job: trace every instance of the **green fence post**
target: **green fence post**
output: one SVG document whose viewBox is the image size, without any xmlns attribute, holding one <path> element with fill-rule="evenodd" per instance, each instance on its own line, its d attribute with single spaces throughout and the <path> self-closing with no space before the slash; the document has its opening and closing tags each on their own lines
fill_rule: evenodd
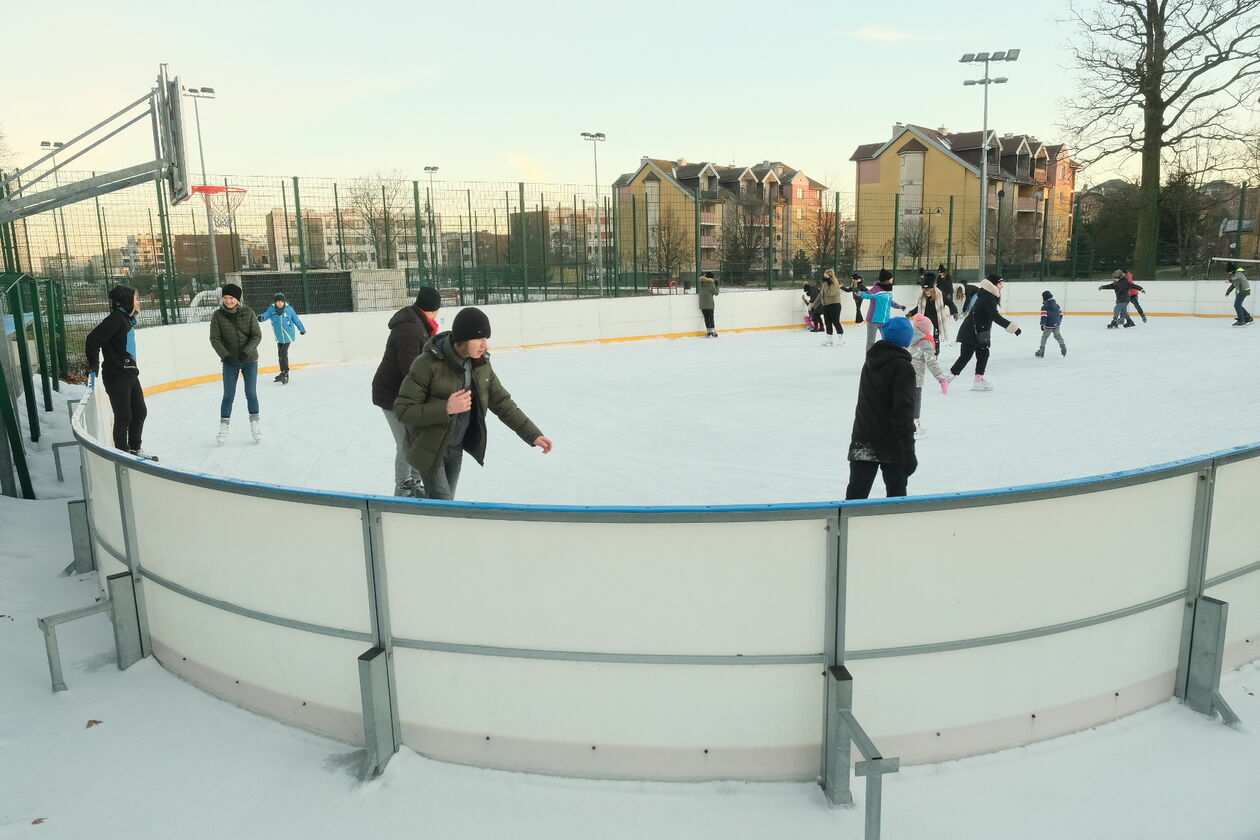
<svg viewBox="0 0 1260 840">
<path fill-rule="evenodd" d="M 18 416 L 14 410 L 4 366 L 0 366 L 0 414 L 3 418 L 4 432 L 7 437 L 11 454 L 16 470 L 23 498 L 31 500 L 36 498 L 33 488 L 21 438 Z"/>
<path fill-rule="evenodd" d="M 840 195 L 837 191 L 834 197 L 834 213 L 833 217 L 834 239 L 834 264 L 838 267 L 841 259 L 842 243 L 840 219 Z M 850 267 L 850 274 L 857 269 L 855 264 Z"/>
<path fill-rule="evenodd" d="M 947 270 L 952 272 L 953 268 L 953 254 L 952 250 L 955 196 L 951 195 L 949 198 L 949 211 L 947 227 L 947 258 L 945 263 Z"/>
<path fill-rule="evenodd" d="M 295 175 L 292 179 L 295 207 L 295 223 L 297 230 L 299 257 L 299 263 L 302 285 L 304 310 L 311 314 L 312 312 L 305 254 L 304 234 L 302 220 L 299 190 L 299 179 Z M 286 214 L 286 228 L 287 226 L 287 212 Z"/>
<path fill-rule="evenodd" d="M 543 299 L 547 300 L 549 285 L 549 272 L 547 262 L 547 257 L 549 249 L 549 222 L 548 213 L 545 202 L 545 195 L 540 194 L 538 216 L 541 221 L 542 241 L 540 254 L 541 258 L 541 282 L 543 293 Z"/>
<path fill-rule="evenodd" d="M 56 306 L 52 279 L 36 281 L 37 294 L 39 285 L 44 286 L 45 311 L 47 312 L 47 338 L 49 359 L 52 369 L 52 386 L 55 391 L 60 392 L 61 377 L 65 374 L 58 351 L 58 334 L 56 315 Z"/>
<path fill-rule="evenodd" d="M 1078 194 L 1074 200 L 1074 206 L 1072 216 L 1072 227 L 1070 247 L 1070 272 L 1069 279 L 1076 279 L 1078 270 L 1077 265 L 1079 246 L 1079 241 L 1081 232 L 1080 225 L 1080 197 Z"/>
<path fill-rule="evenodd" d="M 25 309 L 20 282 L 14 282 L 9 289 L 9 308 L 14 317 L 15 333 L 18 349 L 20 372 L 28 416 L 30 440 L 37 443 L 40 438 L 39 420 L 35 396 L 34 379 L 30 360 L 28 343 L 26 338 Z"/>
<path fill-rule="evenodd" d="M 419 262 L 421 286 L 426 284 L 428 260 L 425 250 L 422 219 L 420 211 L 418 181 L 413 180 L 413 221 L 415 230 L 417 257 Z M 334 197 L 336 201 L 335 183 L 334 185 Z M 340 216 L 338 216 L 339 221 L 340 225 Z"/>
<path fill-rule="evenodd" d="M 701 220 L 701 208 L 700 195 L 701 191 L 698 186 L 694 195 L 694 245 L 695 281 L 698 288 L 700 274 L 701 272 L 701 237 L 702 233 Z"/>
<path fill-rule="evenodd" d="M 37 282 L 32 278 L 21 282 L 25 282 L 30 290 L 32 303 L 31 307 L 36 341 L 37 356 L 40 368 L 40 374 L 45 411 L 49 412 L 53 410 L 49 377 L 50 369 L 50 356 L 45 347 L 45 339 L 43 321 L 43 315 L 41 311 L 39 290 Z"/>
<path fill-rule="evenodd" d="M 108 289 L 110 280 L 111 269 L 108 257 L 108 248 L 104 231 L 103 212 L 101 208 L 98 195 L 93 198 L 100 242 L 102 251 L 103 288 Z M 97 173 L 93 172 L 91 176 L 95 177 Z"/>
<path fill-rule="evenodd" d="M 464 270 L 464 262 L 463 247 L 464 232 L 463 219 L 461 215 L 458 222 L 459 228 L 459 254 L 458 275 L 459 293 L 461 300 L 464 298 L 466 286 Z"/>
<path fill-rule="evenodd" d="M 612 220 L 612 275 L 613 297 L 619 296 L 622 273 L 622 265 L 619 202 L 614 200 L 611 204 Z"/>
<path fill-rule="evenodd" d="M 165 323 L 167 319 L 166 312 L 166 294 L 163 279 L 164 274 L 158 274 L 156 264 L 154 267 L 154 279 L 156 284 L 163 321 Z M 156 252 L 158 239 L 154 231 L 151 209 L 146 208 L 149 224 L 151 241 Z M 105 290 L 108 294 L 108 284 Z"/>
<path fill-rule="evenodd" d="M 169 277 L 170 271 L 168 265 L 168 260 L 171 243 L 167 233 L 166 215 L 164 210 L 165 204 L 164 193 L 161 180 L 156 180 L 155 182 L 163 258 L 163 277 L 159 277 L 157 282 L 161 315 L 163 326 L 169 323 L 164 290 L 164 277 Z M 153 236 L 151 219 L 150 218 L 151 236 Z M 157 248 L 157 240 L 155 239 L 153 245 Z"/>
<path fill-rule="evenodd" d="M 899 231 L 900 205 L 901 193 L 895 194 L 894 209 L 893 230 L 892 243 L 892 273 L 895 280 L 899 254 Z"/>
<path fill-rule="evenodd" d="M 767 198 L 767 242 L 765 252 L 763 256 L 765 261 L 765 277 L 767 290 L 773 289 L 772 276 L 772 266 L 774 259 L 774 216 L 772 199 Z"/>
<path fill-rule="evenodd" d="M 638 237 L 637 214 L 637 196 L 632 194 L 631 199 L 632 247 L 632 256 L 633 282 L 636 294 L 638 290 L 639 275 L 638 260 Z"/>
<path fill-rule="evenodd" d="M 346 267 L 346 259 L 344 239 L 344 229 L 342 216 L 340 211 L 338 189 L 335 180 L 333 184 L 334 202 L 334 206 L 337 229 L 337 240 L 340 266 L 343 271 Z"/>
<path fill-rule="evenodd" d="M 1233 254 L 1236 259 L 1242 259 L 1241 245 L 1242 231 L 1245 208 L 1246 196 L 1248 189 L 1248 184 L 1244 182 L 1240 190 Z"/>
<path fill-rule="evenodd" d="M 57 350 L 61 374 L 63 377 L 69 373 L 68 366 L 66 343 L 65 314 L 65 296 L 63 286 L 54 280 L 52 287 L 55 291 L 55 299 Z"/>
<path fill-rule="evenodd" d="M 528 302 L 529 275 L 528 254 L 528 219 L 525 202 L 525 187 L 523 182 L 518 182 L 520 212 L 522 221 L 520 234 L 521 238 L 521 250 L 523 269 L 522 302 Z"/>
<path fill-rule="evenodd" d="M 1050 201 L 1048 197 L 1043 200 L 1043 220 L 1041 244 L 1041 258 L 1040 277 L 1044 279 L 1048 278 L 1047 247 L 1048 233 L 1050 210 Z"/>
</svg>

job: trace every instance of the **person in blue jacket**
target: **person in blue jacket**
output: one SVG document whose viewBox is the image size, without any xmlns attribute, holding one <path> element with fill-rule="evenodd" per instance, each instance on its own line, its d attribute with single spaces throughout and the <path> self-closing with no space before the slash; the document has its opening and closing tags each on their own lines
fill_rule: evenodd
<svg viewBox="0 0 1260 840">
<path fill-rule="evenodd" d="M 893 274 L 884 268 L 879 273 L 876 285 L 868 291 L 861 292 L 861 298 L 872 301 L 867 316 L 867 332 L 866 349 L 868 350 L 879 340 L 883 326 L 889 321 L 892 308 L 904 310 L 906 307 L 893 300 Z"/>
<path fill-rule="evenodd" d="M 296 340 L 297 335 L 306 335 L 306 330 L 295 309 L 288 304 L 284 294 L 277 292 L 274 297 L 274 303 L 258 318 L 258 322 L 271 321 L 277 345 L 280 371 L 273 381 L 286 385 L 289 380 L 289 345 Z"/>
<path fill-rule="evenodd" d="M 1048 339 L 1052 334 L 1058 344 L 1062 355 L 1066 356 L 1067 348 L 1060 331 L 1063 314 L 1061 308 L 1054 299 L 1051 291 L 1047 290 L 1042 292 L 1043 302 L 1040 314 L 1040 324 L 1042 332 L 1040 346 L 1034 355 L 1038 358 L 1043 358 Z"/>
</svg>

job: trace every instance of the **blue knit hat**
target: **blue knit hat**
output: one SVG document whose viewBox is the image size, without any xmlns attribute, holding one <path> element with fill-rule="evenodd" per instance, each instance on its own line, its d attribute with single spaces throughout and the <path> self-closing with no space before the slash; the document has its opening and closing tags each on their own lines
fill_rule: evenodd
<svg viewBox="0 0 1260 840">
<path fill-rule="evenodd" d="M 911 344 L 914 330 L 909 320 L 904 317 L 896 317 L 887 322 L 883 328 L 883 339 L 900 347 L 907 347 Z"/>
</svg>

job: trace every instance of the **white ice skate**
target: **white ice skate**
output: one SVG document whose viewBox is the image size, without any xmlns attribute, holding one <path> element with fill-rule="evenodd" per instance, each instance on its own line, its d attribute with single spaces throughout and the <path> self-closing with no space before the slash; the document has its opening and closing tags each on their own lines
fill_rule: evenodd
<svg viewBox="0 0 1260 840">
<path fill-rule="evenodd" d="M 130 450 L 129 454 L 135 457 L 155 462 L 159 461 L 158 457 L 150 454 L 141 448 L 141 449 Z"/>
<path fill-rule="evenodd" d="M 993 385 L 981 375 L 976 375 L 971 390 L 974 391 L 993 391 Z"/>
<path fill-rule="evenodd" d="M 216 438 L 216 444 L 221 445 L 225 443 L 228 437 L 229 431 L 229 421 L 225 420 L 221 420 Z"/>
<path fill-rule="evenodd" d="M 262 439 L 262 432 L 258 418 L 251 418 L 249 422 L 251 436 L 256 443 L 260 443 Z"/>
<path fill-rule="evenodd" d="M 827 346 L 833 346 L 834 342 L 833 341 L 833 337 L 829 334 L 822 343 L 822 346 L 826 347 Z"/>
</svg>

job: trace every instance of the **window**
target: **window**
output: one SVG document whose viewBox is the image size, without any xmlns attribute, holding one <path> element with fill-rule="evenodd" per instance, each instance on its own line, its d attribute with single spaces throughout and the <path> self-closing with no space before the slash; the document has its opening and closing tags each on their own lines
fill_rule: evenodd
<svg viewBox="0 0 1260 840">
<path fill-rule="evenodd" d="M 796 199 L 804 199 L 804 188 L 796 188 Z"/>
<path fill-rule="evenodd" d="M 799 241 L 803 240 L 804 238 L 804 233 L 800 231 L 796 231 L 795 238 Z"/>
<path fill-rule="evenodd" d="M 802 221 L 804 213 L 804 208 L 796 208 L 795 213 L 795 218 Z"/>
</svg>

